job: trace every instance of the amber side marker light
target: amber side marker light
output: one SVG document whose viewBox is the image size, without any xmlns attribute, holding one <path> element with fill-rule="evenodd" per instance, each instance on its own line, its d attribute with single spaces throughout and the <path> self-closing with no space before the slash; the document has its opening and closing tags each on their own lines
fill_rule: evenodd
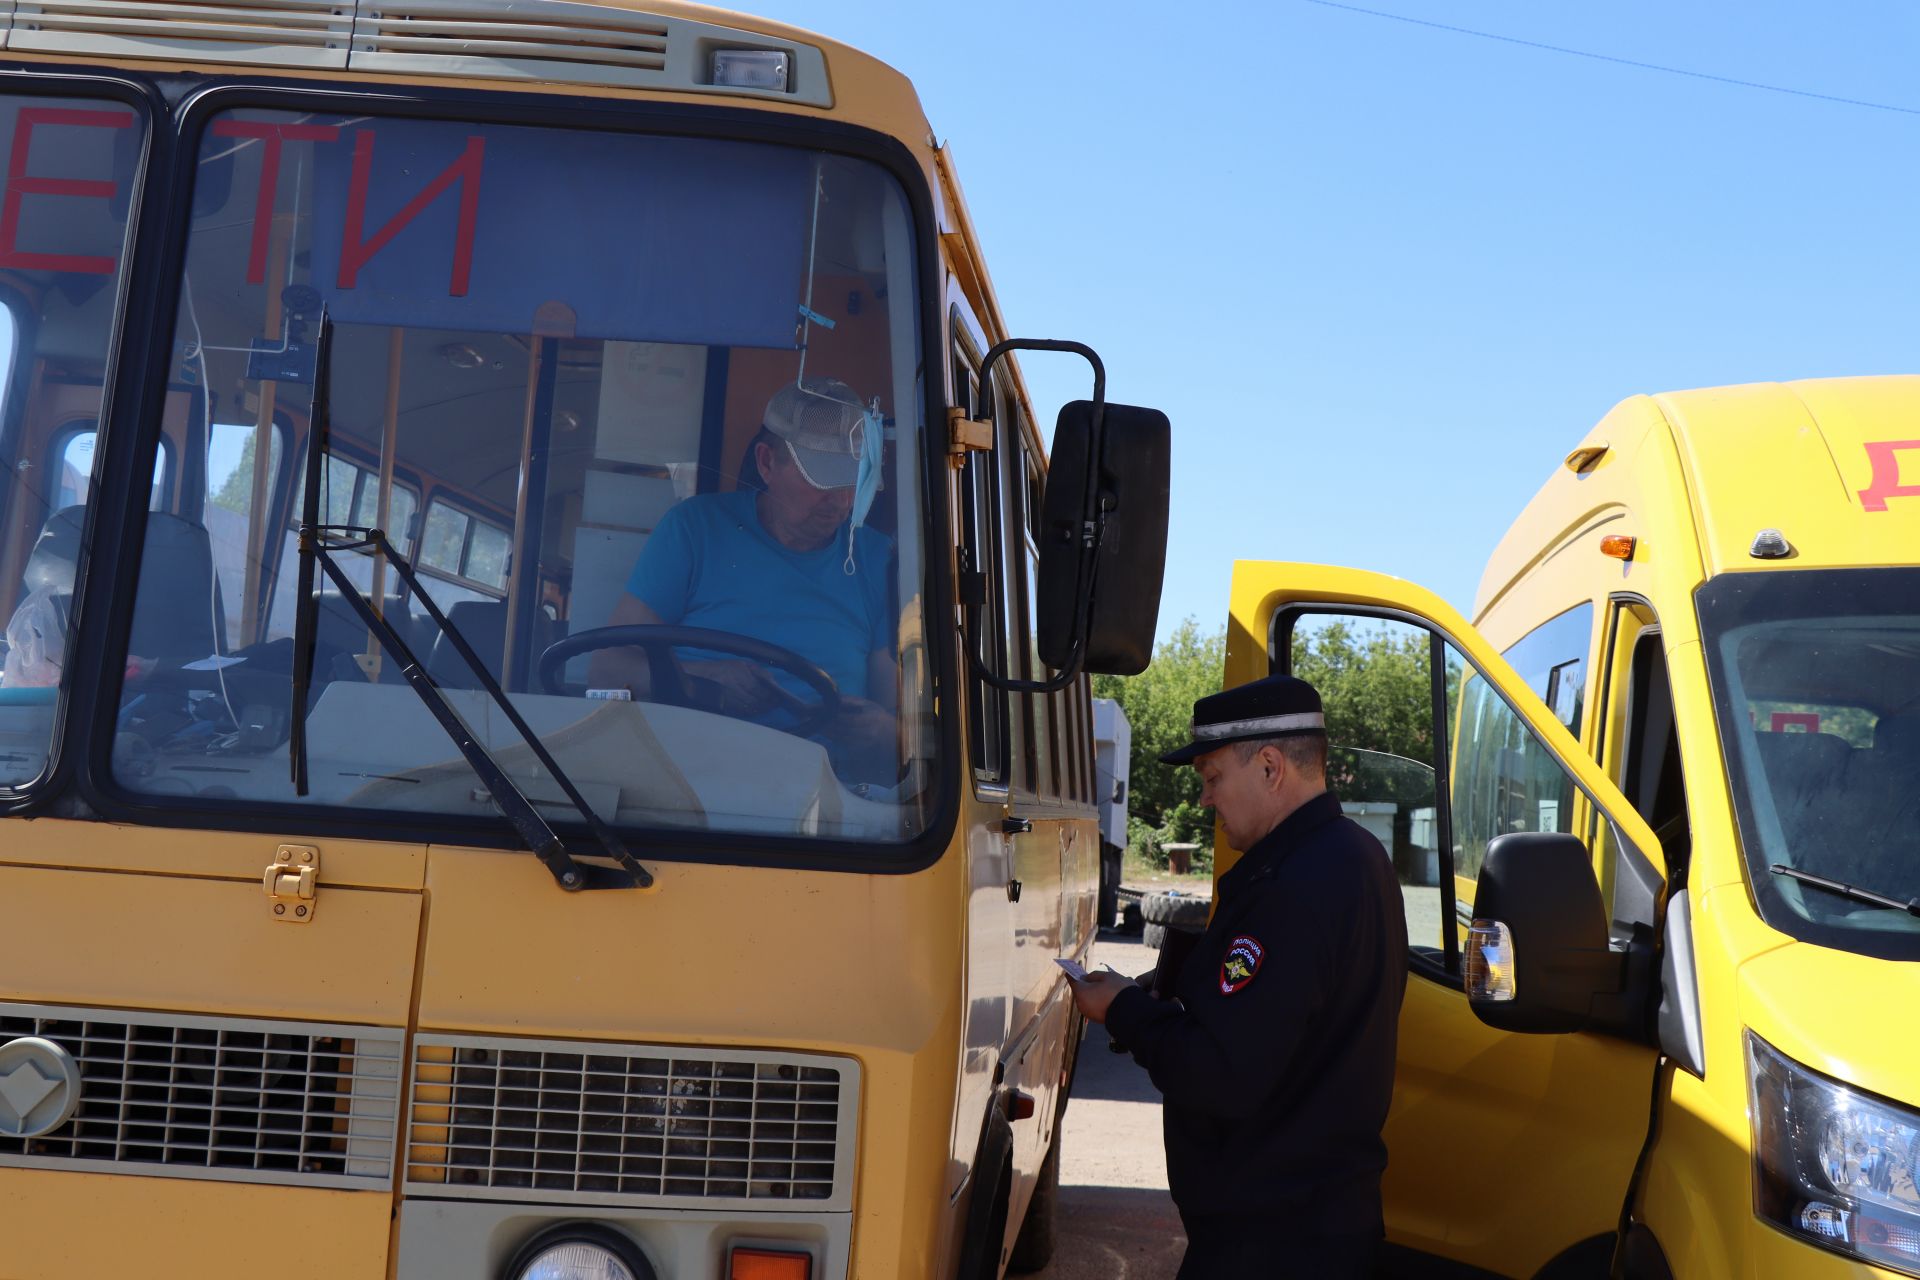
<svg viewBox="0 0 1920 1280">
<path fill-rule="evenodd" d="M 1601 553 L 1606 556 L 1624 561 L 1632 561 L 1637 545 L 1637 538 L 1625 535 L 1609 535 L 1602 538 L 1600 546 Z"/>
<path fill-rule="evenodd" d="M 736 1247 L 730 1250 L 728 1280 L 810 1280 L 812 1259 L 810 1254 L 752 1248 Z"/>
</svg>

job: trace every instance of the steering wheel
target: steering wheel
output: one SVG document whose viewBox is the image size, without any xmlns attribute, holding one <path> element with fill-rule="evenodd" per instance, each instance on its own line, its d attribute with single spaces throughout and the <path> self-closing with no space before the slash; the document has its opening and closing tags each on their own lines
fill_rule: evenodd
<svg viewBox="0 0 1920 1280">
<path fill-rule="evenodd" d="M 832 677 L 818 666 L 786 648 L 749 637 L 707 628 L 654 624 L 629 624 L 594 628 L 565 637 L 544 649 L 536 666 L 541 690 L 558 695 L 568 692 L 560 676 L 564 665 L 576 656 L 606 648 L 636 647 L 647 655 L 654 701 L 731 714 L 696 695 L 672 651 L 679 647 L 690 647 L 728 655 L 791 675 L 818 695 L 811 704 L 791 694 L 785 695 L 784 708 L 797 718 L 787 731 L 804 737 L 836 718 L 842 701 Z"/>
</svg>

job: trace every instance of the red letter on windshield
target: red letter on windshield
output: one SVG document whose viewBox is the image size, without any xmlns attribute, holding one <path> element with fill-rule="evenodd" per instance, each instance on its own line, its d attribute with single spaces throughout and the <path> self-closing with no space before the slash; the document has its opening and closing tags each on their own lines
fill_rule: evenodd
<svg viewBox="0 0 1920 1280">
<path fill-rule="evenodd" d="M 23 199 L 28 194 L 109 199 L 118 191 L 113 181 L 32 177 L 27 172 L 33 129 L 42 124 L 116 129 L 132 127 L 134 116 L 117 112 L 38 107 L 20 109 L 13 138 L 4 202 L 0 202 L 0 266 L 92 274 L 113 275 L 117 261 L 111 257 L 24 252 L 16 248 Z"/>
<path fill-rule="evenodd" d="M 485 138 L 470 135 L 465 151 L 368 241 L 361 238 L 373 158 L 374 130 L 356 131 L 354 159 L 340 259 L 339 288 L 353 288 L 359 270 L 427 206 L 457 180 L 462 186 L 449 292 L 450 296 L 463 296 L 468 293 Z"/>
<path fill-rule="evenodd" d="M 217 136 L 265 139 L 265 147 L 261 160 L 261 174 L 255 213 L 247 279 L 248 284 L 259 284 L 264 280 L 271 219 L 284 142 L 289 139 L 297 141 L 323 142 L 337 140 L 340 130 L 337 126 L 286 124 L 261 121 L 221 120 L 214 123 L 212 132 Z"/>
<path fill-rule="evenodd" d="M 1883 512 L 1887 510 L 1887 499 L 1894 497 L 1920 497 L 1920 485 L 1900 485 L 1899 452 L 1909 450 L 1920 450 L 1920 440 L 1869 442 L 1864 445 L 1870 459 L 1872 469 L 1869 487 L 1858 493 L 1866 512 Z"/>
</svg>

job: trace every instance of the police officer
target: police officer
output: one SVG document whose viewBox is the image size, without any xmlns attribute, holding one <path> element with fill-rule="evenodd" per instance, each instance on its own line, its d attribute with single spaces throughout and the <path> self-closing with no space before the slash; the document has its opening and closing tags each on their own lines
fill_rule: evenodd
<svg viewBox="0 0 1920 1280">
<path fill-rule="evenodd" d="M 1320 695 L 1304 680 L 1274 676 L 1198 700 L 1193 713 L 1193 743 L 1160 757 L 1168 764 L 1193 764 L 1204 782 L 1201 803 L 1214 807 L 1217 832 L 1245 855 L 1220 880 L 1213 918 L 1163 1000 L 1116 974 L 1094 974 L 1074 985 L 1075 1001 L 1144 1067 L 1165 1098 L 1163 1122 L 1170 1190 L 1190 1239 L 1178 1279 L 1369 1276 L 1383 1230 L 1380 1181 L 1388 1157 L 1381 1135 L 1391 1096 L 1397 1018 L 1406 982 L 1406 932 L 1399 887 L 1387 853 L 1373 836 L 1345 816 L 1324 782 L 1327 743 Z"/>
</svg>

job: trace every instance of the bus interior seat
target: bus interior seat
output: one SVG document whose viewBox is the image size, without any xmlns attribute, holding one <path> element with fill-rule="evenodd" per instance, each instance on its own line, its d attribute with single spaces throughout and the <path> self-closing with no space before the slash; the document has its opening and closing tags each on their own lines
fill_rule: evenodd
<svg viewBox="0 0 1920 1280">
<path fill-rule="evenodd" d="M 462 635 L 496 680 L 501 679 L 501 667 L 504 654 L 508 605 L 505 601 L 458 601 L 447 612 L 448 620 Z M 443 633 L 434 640 L 426 665 L 428 672 L 437 683 L 449 688 L 468 689 L 479 688 L 479 682 L 466 662 Z M 536 661 L 540 652 L 559 637 L 563 627 L 541 610 L 534 613 L 532 661 Z"/>
<path fill-rule="evenodd" d="M 1891 849 L 1895 858 L 1909 859 L 1920 845 L 1920 805 L 1915 805 L 1916 782 L 1920 782 L 1920 713 L 1907 712 L 1885 715 L 1876 722 L 1872 747 L 1856 752 L 1850 769 L 1846 800 L 1856 814 L 1853 829 L 1864 860 L 1883 864 Z"/>
<path fill-rule="evenodd" d="M 135 599 L 134 646 L 143 657 L 182 661 L 194 660 L 223 652 L 224 612 L 213 564 L 210 537 L 205 527 L 167 512 L 149 511 Z M 47 519 L 30 555 L 22 580 L 28 591 L 51 589 L 63 613 L 70 610 L 85 507 L 76 505 L 61 509 Z"/>
<path fill-rule="evenodd" d="M 333 676 L 337 679 L 360 679 L 360 670 L 349 655 L 368 652 L 370 631 L 359 614 L 335 587 L 327 586 L 317 590 L 316 647 L 322 651 L 333 651 L 348 656 L 345 663 L 335 662 Z M 409 613 L 405 596 L 389 594 L 383 600 L 382 615 L 417 657 L 423 657 L 432 649 L 433 635 L 430 621 L 422 628 L 419 620 Z M 383 654 L 379 683 L 397 683 L 403 680 L 399 662 L 376 643 L 374 647 Z"/>
<path fill-rule="evenodd" d="M 1835 846 L 1848 822 L 1851 799 L 1845 790 L 1853 749 L 1844 738 L 1827 732 L 1757 732 L 1755 738 L 1771 797 L 1790 851 L 1826 850 Z"/>
</svg>

